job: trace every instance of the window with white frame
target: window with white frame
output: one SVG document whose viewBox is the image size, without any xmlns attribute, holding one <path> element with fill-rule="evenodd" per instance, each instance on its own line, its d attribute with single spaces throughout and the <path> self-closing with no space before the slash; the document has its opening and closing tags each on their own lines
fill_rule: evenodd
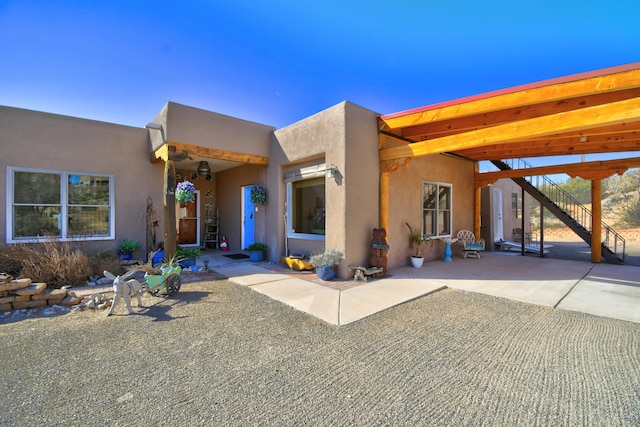
<svg viewBox="0 0 640 427">
<path fill-rule="evenodd" d="M 423 237 L 444 237 L 451 236 L 452 224 L 452 185 L 450 184 L 423 181 L 422 186 L 423 218 L 422 229 Z"/>
<path fill-rule="evenodd" d="M 8 171 L 7 190 L 8 197 L 7 212 L 7 231 L 8 241 L 14 242 L 48 238 L 65 240 L 84 239 L 114 239 L 114 180 L 112 175 L 92 173 L 34 169 L 10 167 Z"/>
<path fill-rule="evenodd" d="M 518 219 L 522 217 L 522 204 L 520 194 L 513 192 L 512 195 L 512 218 L 514 219 Z"/>
<path fill-rule="evenodd" d="M 297 180 L 287 183 L 287 211 L 289 236 L 316 239 L 323 239 L 325 234 L 325 177 L 313 177 L 315 178 Z"/>
</svg>

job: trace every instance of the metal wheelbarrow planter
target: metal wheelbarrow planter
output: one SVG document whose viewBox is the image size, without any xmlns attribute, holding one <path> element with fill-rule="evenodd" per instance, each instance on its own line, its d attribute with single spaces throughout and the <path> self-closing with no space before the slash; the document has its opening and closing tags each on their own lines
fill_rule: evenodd
<svg viewBox="0 0 640 427">
<path fill-rule="evenodd" d="M 147 291 L 153 295 L 157 295 L 160 291 L 164 290 L 168 296 L 173 296 L 180 290 L 181 284 L 181 279 L 180 274 L 182 269 L 179 265 L 171 268 L 162 268 L 162 274 L 160 275 L 145 273 L 144 278 L 145 278 Z"/>
</svg>

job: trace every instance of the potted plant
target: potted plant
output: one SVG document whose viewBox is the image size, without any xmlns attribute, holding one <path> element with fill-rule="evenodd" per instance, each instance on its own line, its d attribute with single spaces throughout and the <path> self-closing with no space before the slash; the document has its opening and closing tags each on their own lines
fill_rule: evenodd
<svg viewBox="0 0 640 427">
<path fill-rule="evenodd" d="M 196 258 L 200 256 L 201 252 L 199 248 L 195 247 L 184 247 L 178 246 L 176 252 L 176 257 L 179 261 L 179 263 L 183 268 L 187 268 L 196 265 Z"/>
<path fill-rule="evenodd" d="M 140 243 L 135 239 L 121 238 L 117 250 L 118 257 L 123 260 L 132 260 L 132 253 L 140 247 Z"/>
<path fill-rule="evenodd" d="M 263 186 L 256 185 L 251 188 L 250 193 L 251 202 L 255 204 L 264 205 L 266 204 L 266 190 Z"/>
<path fill-rule="evenodd" d="M 344 253 L 336 249 L 328 249 L 322 253 L 314 255 L 310 257 L 310 263 L 315 269 L 316 273 L 320 279 L 328 281 L 336 277 L 336 267 L 344 257 Z"/>
<path fill-rule="evenodd" d="M 421 233 L 413 230 L 411 226 L 407 222 L 406 224 L 409 229 L 409 247 L 415 250 L 415 254 L 411 256 L 411 263 L 415 268 L 419 268 L 423 266 L 424 259 L 421 255 L 420 248 L 422 244 L 423 240 Z"/>
<path fill-rule="evenodd" d="M 158 265 L 162 263 L 165 255 L 163 244 L 162 242 L 160 245 L 159 243 L 158 249 L 153 253 L 152 260 L 152 265 L 154 266 Z"/>
<path fill-rule="evenodd" d="M 249 256 L 251 261 L 255 262 L 259 262 L 264 260 L 265 256 L 265 251 L 267 250 L 267 246 L 263 243 L 253 243 L 244 249 L 244 250 L 249 252 Z"/>
<path fill-rule="evenodd" d="M 195 202 L 195 188 L 194 184 L 189 181 L 183 181 L 178 183 L 176 188 L 175 197 L 176 201 L 182 205 Z"/>
</svg>

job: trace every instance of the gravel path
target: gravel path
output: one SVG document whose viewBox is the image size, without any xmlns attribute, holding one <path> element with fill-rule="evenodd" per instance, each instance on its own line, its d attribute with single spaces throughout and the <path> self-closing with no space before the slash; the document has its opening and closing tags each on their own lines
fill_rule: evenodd
<svg viewBox="0 0 640 427">
<path fill-rule="evenodd" d="M 243 287 L 221 281 L 185 284 L 175 300 L 144 296 L 145 306 L 140 315 L 126 316 L 122 305 L 110 319 L 101 312 L 78 312 L 54 318 L 38 318 L 0 324 L 0 390 L 2 397 L 0 424 L 31 426 L 245 425 L 258 426 L 492 425 L 640 426 L 640 325 L 631 323 L 531 305 L 450 289 L 419 299 L 346 326 L 334 327 Z"/>
</svg>

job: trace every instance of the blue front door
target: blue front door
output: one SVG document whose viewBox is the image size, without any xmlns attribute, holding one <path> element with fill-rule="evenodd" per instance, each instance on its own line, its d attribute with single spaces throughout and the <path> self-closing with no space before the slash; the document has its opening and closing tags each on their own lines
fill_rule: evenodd
<svg viewBox="0 0 640 427">
<path fill-rule="evenodd" d="M 242 187 L 243 196 L 242 217 L 242 250 L 253 243 L 254 243 L 254 219 L 255 211 L 253 202 L 251 200 L 251 194 L 250 194 L 252 186 Z"/>
</svg>

